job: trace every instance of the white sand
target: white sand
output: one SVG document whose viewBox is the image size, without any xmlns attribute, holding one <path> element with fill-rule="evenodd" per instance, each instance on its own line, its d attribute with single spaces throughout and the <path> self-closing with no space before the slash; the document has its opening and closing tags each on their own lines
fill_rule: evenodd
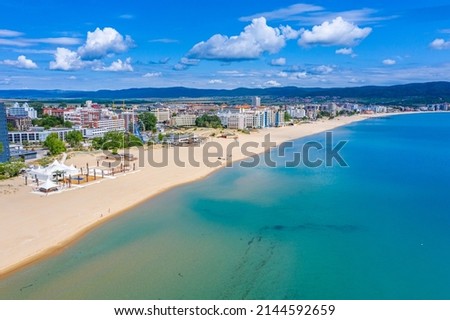
<svg viewBox="0 0 450 320">
<path fill-rule="evenodd" d="M 33 194 L 31 186 L 24 186 L 24 179 L 20 177 L 0 183 L 0 276 L 5 275 L 21 267 L 60 250 L 106 220 L 172 187 L 200 179 L 212 173 L 221 167 L 211 168 L 202 163 L 199 167 L 193 167 L 186 161 L 188 148 L 179 148 L 180 158 L 186 162 L 186 167 L 179 167 L 174 162 L 173 155 L 174 149 L 169 147 L 169 162 L 167 166 L 159 168 L 152 167 L 145 160 L 145 167 L 140 167 L 136 162 L 136 172 L 130 172 L 124 175 L 117 175 L 115 179 L 104 179 L 99 182 L 88 185 L 83 188 L 72 188 L 72 190 L 46 196 Z M 265 134 L 270 133 L 271 139 L 278 145 L 282 142 L 329 130 L 353 122 L 362 120 L 372 116 L 361 115 L 279 128 L 264 129 L 252 134 L 240 134 L 238 138 L 240 145 L 249 141 L 262 142 Z M 66 164 L 74 164 L 80 167 L 88 163 L 92 167 L 96 166 L 97 157 L 102 153 L 95 154 L 78 154 L 74 157 L 66 160 Z M 239 148 L 233 148 L 232 160 L 236 161 L 245 158 Z M 235 139 L 209 138 L 209 141 L 216 141 L 225 147 Z M 196 147 L 194 152 L 195 160 L 201 161 L 204 147 Z M 163 152 L 161 148 L 153 152 L 156 159 L 161 159 Z M 259 153 L 264 151 L 261 146 L 257 149 L 251 149 L 252 152 Z M 210 161 L 217 161 L 217 157 L 210 157 Z"/>
</svg>

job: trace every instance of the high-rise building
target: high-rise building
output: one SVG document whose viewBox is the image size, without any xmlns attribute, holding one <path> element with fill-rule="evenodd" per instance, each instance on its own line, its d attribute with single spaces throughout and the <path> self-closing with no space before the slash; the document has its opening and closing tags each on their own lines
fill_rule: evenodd
<svg viewBox="0 0 450 320">
<path fill-rule="evenodd" d="M 252 107 L 260 107 L 261 105 L 261 98 L 257 96 L 253 96 L 255 97 L 252 97 Z"/>
<path fill-rule="evenodd" d="M 5 107 L 3 103 L 0 103 L 0 156 L 0 162 L 4 162 L 8 161 L 10 157 L 9 144 L 8 135 L 7 124 L 6 111 Z"/>
</svg>

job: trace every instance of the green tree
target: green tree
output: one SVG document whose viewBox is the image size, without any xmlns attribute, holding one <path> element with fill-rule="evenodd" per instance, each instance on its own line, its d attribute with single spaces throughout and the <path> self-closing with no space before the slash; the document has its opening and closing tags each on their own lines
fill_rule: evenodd
<svg viewBox="0 0 450 320">
<path fill-rule="evenodd" d="M 63 126 L 66 128 L 72 128 L 73 126 L 72 122 L 68 121 L 64 121 Z"/>
<path fill-rule="evenodd" d="M 156 117 L 153 113 L 149 112 L 145 112 L 140 114 L 139 113 L 138 119 L 143 123 L 144 127 L 144 128 L 141 129 L 144 131 L 151 131 L 155 129 L 156 129 L 157 118 Z"/>
<path fill-rule="evenodd" d="M 45 115 L 40 119 L 33 119 L 32 122 L 33 125 L 41 126 L 45 128 L 58 127 L 59 127 L 63 126 L 64 122 L 65 121 L 61 118 L 53 116 Z"/>
<path fill-rule="evenodd" d="M 55 133 L 51 133 L 45 140 L 43 145 L 47 148 L 49 149 L 50 154 L 55 155 L 57 155 L 65 151 L 66 151 L 65 143 L 61 140 L 59 138 L 57 134 Z"/>
<path fill-rule="evenodd" d="M 101 137 L 95 137 L 94 139 L 93 137 L 91 144 L 92 142 L 92 148 L 96 150 L 98 150 L 102 149 L 103 142 L 103 138 Z"/>
<path fill-rule="evenodd" d="M 212 115 L 204 114 L 196 119 L 196 126 L 200 127 L 217 128 L 222 128 L 221 122 L 220 119 L 217 115 Z"/>
<path fill-rule="evenodd" d="M 3 148 L 3 144 L 4 143 L 0 142 L 0 154 L 3 153 L 4 149 Z"/>
<path fill-rule="evenodd" d="M 292 117 L 291 116 L 288 112 L 285 112 L 284 115 L 284 121 L 287 122 L 291 121 Z"/>
<path fill-rule="evenodd" d="M 130 147 L 143 146 L 143 144 L 141 140 L 136 136 L 131 134 L 128 134 L 128 136 L 125 140 L 125 147 Z"/>
<path fill-rule="evenodd" d="M 37 111 L 37 115 L 38 117 L 42 117 L 43 113 L 44 104 L 40 102 L 31 102 L 30 101 L 29 106 L 33 108 Z"/>
<path fill-rule="evenodd" d="M 121 132 L 111 131 L 113 132 L 108 132 L 102 137 L 97 137 L 92 140 L 92 147 L 97 150 L 101 149 L 102 150 L 112 150 L 115 154 L 119 148 L 120 149 L 136 146 L 141 146 L 143 145 L 140 139 L 134 135 L 130 134 L 126 135 Z"/>
<path fill-rule="evenodd" d="M 15 160 L 3 163 L 0 163 L 0 180 L 9 178 L 17 176 L 24 167 L 26 166 L 23 160 L 19 159 L 21 160 Z"/>
<path fill-rule="evenodd" d="M 8 122 L 7 125 L 7 130 L 10 131 L 15 131 L 16 129 L 12 123 Z"/>
<path fill-rule="evenodd" d="M 66 140 L 72 148 L 80 145 L 81 141 L 83 141 L 83 137 L 81 132 L 79 131 L 77 131 L 73 130 L 75 131 L 70 131 L 66 136 Z"/>
<path fill-rule="evenodd" d="M 125 139 L 123 133 L 114 131 L 112 131 L 106 133 L 103 138 L 102 149 L 103 150 L 116 150 L 120 148 L 123 148 Z"/>
</svg>

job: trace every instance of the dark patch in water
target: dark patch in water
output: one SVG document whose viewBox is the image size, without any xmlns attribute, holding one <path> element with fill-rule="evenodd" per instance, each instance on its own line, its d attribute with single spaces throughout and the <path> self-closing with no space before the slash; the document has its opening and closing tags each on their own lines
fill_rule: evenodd
<svg viewBox="0 0 450 320">
<path fill-rule="evenodd" d="M 306 223 L 299 225 L 295 226 L 291 226 L 277 225 L 263 227 L 262 230 L 288 231 L 309 230 L 324 231 L 329 230 L 347 233 L 359 231 L 361 228 L 355 225 L 340 225 L 324 224 L 320 224 Z"/>
<path fill-rule="evenodd" d="M 23 290 L 29 288 L 33 286 L 33 284 L 30 284 L 28 285 L 21 288 L 20 289 L 21 292 Z"/>
</svg>

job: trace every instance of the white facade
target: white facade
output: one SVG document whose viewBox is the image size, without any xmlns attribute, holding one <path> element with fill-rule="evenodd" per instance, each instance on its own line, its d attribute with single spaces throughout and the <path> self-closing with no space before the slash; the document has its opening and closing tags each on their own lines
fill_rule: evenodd
<svg viewBox="0 0 450 320">
<path fill-rule="evenodd" d="M 288 106 L 286 109 L 287 113 L 293 118 L 300 119 L 306 116 L 306 112 L 303 106 Z"/>
<path fill-rule="evenodd" d="M 159 108 L 151 111 L 156 117 L 158 122 L 163 122 L 170 121 L 170 109 L 166 108 Z"/>
<path fill-rule="evenodd" d="M 75 110 L 65 111 L 63 117 L 64 115 L 64 121 L 68 121 L 72 123 L 74 125 L 82 125 L 82 121 L 81 114 L 78 110 Z"/>
<path fill-rule="evenodd" d="M 84 128 L 82 129 L 82 133 L 85 138 L 88 138 L 103 137 L 105 133 L 112 131 L 116 131 L 123 132 L 125 131 L 124 120 L 125 119 L 114 119 L 110 120 L 101 120 L 96 122 L 96 127 L 94 128 Z"/>
<path fill-rule="evenodd" d="M 252 106 L 255 107 L 260 107 L 261 105 L 261 98 L 257 96 L 253 96 L 255 97 L 252 97 Z"/>
<path fill-rule="evenodd" d="M 32 119 L 36 119 L 37 117 L 37 112 L 34 108 L 30 107 L 29 106 L 27 102 L 23 103 L 21 107 L 17 101 L 13 106 L 13 107 L 7 109 L 7 114 L 11 116 L 19 116 L 28 117 Z"/>
<path fill-rule="evenodd" d="M 254 110 L 244 111 L 242 108 L 239 113 L 225 112 L 217 114 L 221 120 L 222 125 L 230 129 L 237 129 L 241 130 L 249 128 L 262 128 L 280 126 L 285 126 L 284 117 L 284 111 L 268 108 L 261 110 Z"/>
<path fill-rule="evenodd" d="M 36 142 L 41 142 L 45 141 L 48 136 L 53 133 L 57 133 L 60 140 L 65 140 L 66 136 L 69 132 L 74 131 L 73 129 L 52 129 L 54 130 L 34 131 L 14 131 L 8 132 L 8 136 L 10 143 L 16 143 L 23 144 L 24 141 L 27 141 L 31 143 Z"/>
<path fill-rule="evenodd" d="M 197 116 L 192 114 L 187 114 L 183 115 L 179 115 L 172 117 L 172 118 L 171 122 L 173 126 L 180 126 L 178 127 L 187 126 L 195 126 L 195 122 L 197 118 Z"/>
</svg>

